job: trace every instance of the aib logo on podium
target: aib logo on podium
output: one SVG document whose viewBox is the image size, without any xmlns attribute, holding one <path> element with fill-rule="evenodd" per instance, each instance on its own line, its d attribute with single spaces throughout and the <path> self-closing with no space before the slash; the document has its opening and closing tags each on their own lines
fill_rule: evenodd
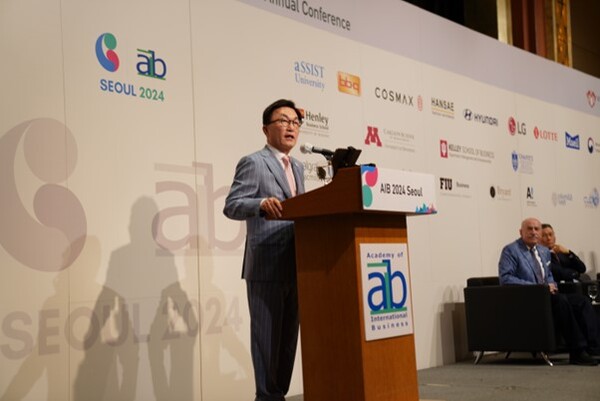
<svg viewBox="0 0 600 401">
<path fill-rule="evenodd" d="M 405 312 L 407 309 L 405 305 L 407 298 L 407 281 L 405 275 L 399 270 L 393 271 L 390 259 L 384 259 L 380 262 L 374 263 L 367 263 L 367 267 L 370 271 L 368 276 L 370 287 L 367 297 L 371 315 L 377 315 L 386 313 L 401 312 Z"/>
</svg>

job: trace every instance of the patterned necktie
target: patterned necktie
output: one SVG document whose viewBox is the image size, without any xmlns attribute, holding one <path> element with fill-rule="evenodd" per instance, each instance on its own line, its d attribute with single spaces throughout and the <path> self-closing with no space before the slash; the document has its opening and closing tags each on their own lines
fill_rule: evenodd
<svg viewBox="0 0 600 401">
<path fill-rule="evenodd" d="M 537 282 L 537 283 L 542 284 L 545 282 L 540 258 L 536 247 L 532 247 L 530 251 L 531 253 L 532 258 L 534 262 L 535 269 L 534 270 Z"/>
<path fill-rule="evenodd" d="M 288 182 L 292 195 L 292 196 L 296 196 L 296 190 L 297 192 L 295 181 L 292 170 L 289 156 L 285 155 L 282 158 L 282 160 L 284 165 L 284 169 Z"/>
</svg>

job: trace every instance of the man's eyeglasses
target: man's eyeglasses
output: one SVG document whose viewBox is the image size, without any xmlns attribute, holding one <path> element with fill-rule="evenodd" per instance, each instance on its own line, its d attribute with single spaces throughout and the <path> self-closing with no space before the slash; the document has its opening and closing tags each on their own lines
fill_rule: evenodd
<svg viewBox="0 0 600 401">
<path fill-rule="evenodd" d="M 274 123 L 278 123 L 282 125 L 282 126 L 286 128 L 290 126 L 291 125 L 295 128 L 297 129 L 301 127 L 303 123 L 298 120 L 292 120 L 281 118 L 280 119 L 274 120 L 268 123 L 270 124 Z"/>
</svg>

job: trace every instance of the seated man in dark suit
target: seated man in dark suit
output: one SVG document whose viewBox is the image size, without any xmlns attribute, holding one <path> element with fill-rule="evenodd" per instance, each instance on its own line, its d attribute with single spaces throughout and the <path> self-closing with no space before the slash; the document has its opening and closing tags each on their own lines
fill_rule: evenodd
<svg viewBox="0 0 600 401">
<path fill-rule="evenodd" d="M 549 249 L 539 244 L 542 230 L 540 220 L 533 218 L 528 218 L 522 222 L 520 230 L 520 238 L 504 247 L 499 260 L 499 280 L 502 285 L 523 285 L 542 284 L 547 285 L 550 292 L 554 320 L 560 332 L 564 338 L 570 354 L 570 364 L 593 366 L 599 364 L 590 354 L 597 354 L 598 340 L 598 325 L 597 318 L 589 300 L 580 294 L 560 294 L 549 267 L 551 258 Z"/>
<path fill-rule="evenodd" d="M 550 267 L 555 281 L 562 282 L 572 282 L 580 279 L 580 274 L 586 272 L 586 266 L 577 255 L 565 247 L 556 243 L 556 239 L 553 227 L 549 224 L 542 224 L 541 244 L 548 248 L 551 253 L 551 260 Z"/>
</svg>

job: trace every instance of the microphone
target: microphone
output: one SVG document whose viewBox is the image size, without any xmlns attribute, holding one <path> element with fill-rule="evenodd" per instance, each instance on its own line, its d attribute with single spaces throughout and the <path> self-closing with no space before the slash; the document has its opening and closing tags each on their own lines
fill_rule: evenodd
<svg viewBox="0 0 600 401">
<path fill-rule="evenodd" d="M 300 151 L 305 154 L 317 153 L 322 155 L 326 157 L 331 157 L 334 155 L 334 151 L 329 150 L 327 149 L 316 147 L 309 143 L 306 143 L 302 145 L 301 144 Z"/>
</svg>

